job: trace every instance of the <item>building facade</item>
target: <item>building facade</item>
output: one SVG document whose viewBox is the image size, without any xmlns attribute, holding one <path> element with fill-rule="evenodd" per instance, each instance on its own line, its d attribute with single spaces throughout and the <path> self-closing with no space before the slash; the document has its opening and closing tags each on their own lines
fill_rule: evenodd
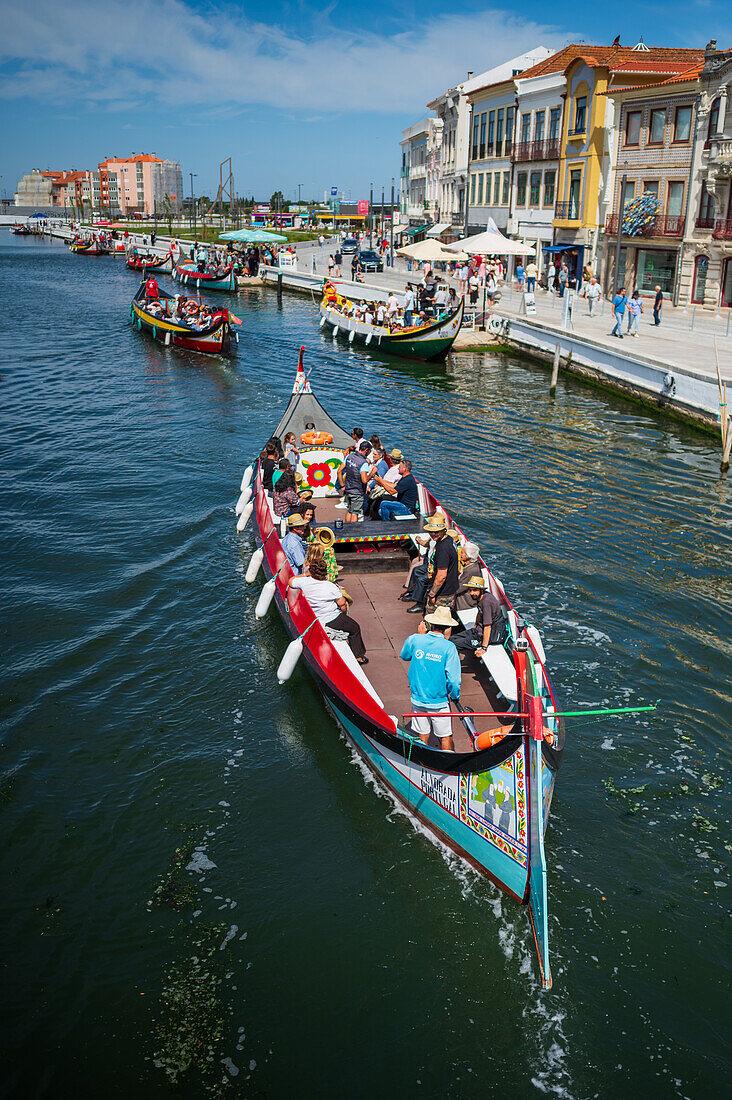
<svg viewBox="0 0 732 1100">
<path fill-rule="evenodd" d="M 685 304 L 711 309 L 732 307 L 732 121 L 729 98 L 732 81 L 732 50 L 718 51 L 714 40 L 707 45 L 699 78 L 697 105 L 694 122 L 694 151 L 691 189 L 680 279 L 679 300 Z"/>
<path fill-rule="evenodd" d="M 402 132 L 401 147 L 401 220 L 412 227 L 425 225 L 434 221 L 438 203 L 440 170 L 439 166 L 442 132 L 442 122 L 436 118 L 425 118 Z"/>
<path fill-rule="evenodd" d="M 111 217 L 133 213 L 162 216 L 168 200 L 172 213 L 181 210 L 183 194 L 181 165 L 177 162 L 166 160 L 147 154 L 140 154 L 127 158 L 111 158 L 101 162 L 94 170 L 44 171 L 35 169 L 19 180 L 14 200 L 17 206 L 29 206 L 65 208 L 78 218 L 97 215 Z"/>
</svg>

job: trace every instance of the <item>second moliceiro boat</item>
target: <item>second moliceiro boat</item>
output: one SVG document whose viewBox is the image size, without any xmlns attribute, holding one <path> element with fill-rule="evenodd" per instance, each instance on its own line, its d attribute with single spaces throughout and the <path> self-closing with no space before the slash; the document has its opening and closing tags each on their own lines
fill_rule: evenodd
<svg viewBox="0 0 732 1100">
<path fill-rule="evenodd" d="M 202 289 L 224 291 L 232 291 L 237 289 L 237 279 L 233 269 L 233 263 L 224 268 L 214 270 L 208 269 L 200 272 L 195 261 L 177 263 L 174 274 L 174 278 L 178 278 L 181 284 L 193 286 L 197 289 Z"/>
<path fill-rule="evenodd" d="M 539 631 L 517 616 L 499 580 L 481 560 L 484 582 L 503 607 L 505 626 L 504 644 L 489 645 L 481 659 L 468 654 L 463 667 L 459 709 L 451 718 L 455 751 L 445 751 L 433 737 L 427 746 L 412 733 L 406 663 L 399 656 L 404 642 L 417 625 L 398 598 L 427 517 L 440 511 L 462 541 L 466 538 L 425 485 L 419 484 L 419 516 L 392 522 L 366 520 L 341 524 L 335 477 L 352 440 L 318 402 L 303 371 L 302 354 L 290 402 L 274 434 L 282 438 L 290 431 L 300 438 L 313 430 L 330 443 L 302 449 L 298 468 L 314 495 L 318 527 L 331 528 L 341 579 L 352 597 L 352 614 L 360 626 L 370 659 L 367 669 L 358 663 L 346 642 L 327 632 L 301 591 L 286 588 L 293 574 L 281 541 L 282 521 L 274 514 L 271 496 L 263 486 L 261 468 L 245 470 L 238 507 L 240 531 L 253 514 L 258 548 L 246 574 L 251 583 L 261 562 L 268 581 L 256 609 L 263 616 L 273 596 L 287 631 L 293 639 L 277 673 L 282 683 L 291 673 L 300 652 L 336 722 L 376 776 L 427 829 L 529 911 L 544 988 L 552 985 L 548 954 L 547 895 L 544 836 L 555 779 L 562 757 L 565 733 L 556 710 Z"/>
<path fill-rule="evenodd" d="M 442 360 L 449 352 L 460 330 L 465 303 L 462 299 L 454 312 L 423 324 L 398 329 L 365 322 L 347 314 L 347 301 L 332 284 L 326 282 L 320 308 L 321 326 L 331 327 L 334 336 L 341 334 L 347 336 L 352 343 L 356 338 L 372 350 L 400 357 L 427 361 Z"/>
<path fill-rule="evenodd" d="M 144 282 L 130 304 L 130 319 L 139 330 L 144 331 L 166 345 L 204 353 L 230 355 L 233 349 L 233 340 L 238 341 L 238 336 L 232 332 L 232 325 L 241 323 L 227 309 L 203 307 L 191 298 L 189 311 L 185 299 L 174 297 L 158 290 L 158 300 L 148 301 Z M 206 310 L 205 315 L 200 314 L 202 308 Z"/>
</svg>

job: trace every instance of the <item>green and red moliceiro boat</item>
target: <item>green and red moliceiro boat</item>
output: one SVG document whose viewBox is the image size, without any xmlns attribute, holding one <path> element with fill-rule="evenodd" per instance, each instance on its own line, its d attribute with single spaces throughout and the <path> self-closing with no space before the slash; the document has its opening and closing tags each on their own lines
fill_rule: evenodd
<svg viewBox="0 0 732 1100">
<path fill-rule="evenodd" d="M 400 357 L 425 361 L 443 360 L 449 352 L 460 330 L 465 305 L 462 298 L 455 312 L 421 326 L 414 326 L 404 330 L 391 330 L 386 326 L 366 323 L 344 313 L 339 307 L 339 296 L 331 284 L 326 284 L 324 295 L 320 308 L 321 326 L 329 326 L 334 336 L 345 335 L 351 343 L 357 340 L 365 344 L 370 350 Z"/>
<path fill-rule="evenodd" d="M 183 286 L 194 286 L 198 290 L 203 289 L 221 291 L 233 291 L 237 289 L 238 283 L 233 268 L 233 263 L 222 269 L 199 271 L 196 263 L 192 261 L 177 264 L 173 276 L 179 280 Z"/>
<path fill-rule="evenodd" d="M 292 640 L 277 671 L 282 684 L 302 656 L 338 726 L 378 779 L 426 829 L 528 910 L 544 988 L 552 984 L 548 953 L 547 890 L 544 837 L 555 779 L 564 748 L 564 726 L 557 714 L 539 631 L 518 617 L 497 577 L 481 562 L 485 582 L 504 608 L 505 641 L 488 647 L 483 658 L 467 655 L 463 665 L 460 704 L 452 719 L 455 751 L 443 751 L 439 741 L 426 745 L 412 733 L 407 665 L 399 657 L 403 643 L 416 626 L 399 597 L 408 567 L 419 552 L 417 539 L 428 515 L 441 511 L 462 539 L 466 538 L 426 487 L 419 483 L 419 517 L 392 522 L 370 521 L 342 524 L 335 487 L 337 473 L 352 440 L 318 402 L 302 368 L 302 351 L 290 402 L 275 432 L 280 438 L 292 430 L 298 438 L 314 430 L 332 441 L 313 448 L 302 447 L 299 470 L 314 493 L 318 526 L 332 529 L 341 578 L 353 600 L 351 612 L 360 625 L 369 656 L 367 668 L 357 662 L 343 637 L 321 625 L 301 591 L 286 589 L 292 573 L 281 543 L 282 521 L 273 512 L 271 496 L 263 487 L 260 467 L 246 469 L 237 508 L 239 531 L 253 518 L 257 545 L 247 570 L 246 580 L 253 583 L 261 565 L 267 578 L 255 611 L 262 618 L 273 599 Z"/>
</svg>

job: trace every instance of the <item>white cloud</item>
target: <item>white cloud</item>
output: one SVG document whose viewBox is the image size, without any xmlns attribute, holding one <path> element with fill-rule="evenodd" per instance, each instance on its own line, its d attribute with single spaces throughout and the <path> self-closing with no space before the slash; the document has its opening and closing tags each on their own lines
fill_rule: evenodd
<svg viewBox="0 0 732 1100">
<path fill-rule="evenodd" d="M 334 28 L 320 12 L 315 33 L 308 39 L 278 26 L 254 22 L 227 9 L 197 11 L 180 0 L 128 0 L 68 0 L 37 0 L 25 10 L 21 5 L 6 8 L 0 38 L 0 94 L 5 98 L 25 98 L 68 103 L 84 98 L 114 111 L 126 104 L 202 109 L 226 106 L 266 105 L 293 111 L 313 112 L 370 111 L 424 115 L 426 102 L 447 87 L 465 78 L 468 67 L 477 73 L 537 45 L 560 48 L 567 36 L 499 10 L 467 15 L 440 14 L 413 29 L 390 35 Z"/>
</svg>

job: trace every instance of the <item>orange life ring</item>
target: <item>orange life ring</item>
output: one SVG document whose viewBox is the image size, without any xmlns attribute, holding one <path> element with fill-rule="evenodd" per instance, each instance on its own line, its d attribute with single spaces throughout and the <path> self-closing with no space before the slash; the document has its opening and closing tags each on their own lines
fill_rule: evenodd
<svg viewBox="0 0 732 1100">
<path fill-rule="evenodd" d="M 321 446 L 329 444 L 333 442 L 333 435 L 324 431 L 315 431 L 311 430 L 301 434 L 300 439 L 301 443 L 310 446 Z"/>
<path fill-rule="evenodd" d="M 481 750 L 489 748 L 496 744 L 496 743 L 507 735 L 500 729 L 486 731 L 478 735 L 475 744 L 477 749 Z"/>
</svg>

